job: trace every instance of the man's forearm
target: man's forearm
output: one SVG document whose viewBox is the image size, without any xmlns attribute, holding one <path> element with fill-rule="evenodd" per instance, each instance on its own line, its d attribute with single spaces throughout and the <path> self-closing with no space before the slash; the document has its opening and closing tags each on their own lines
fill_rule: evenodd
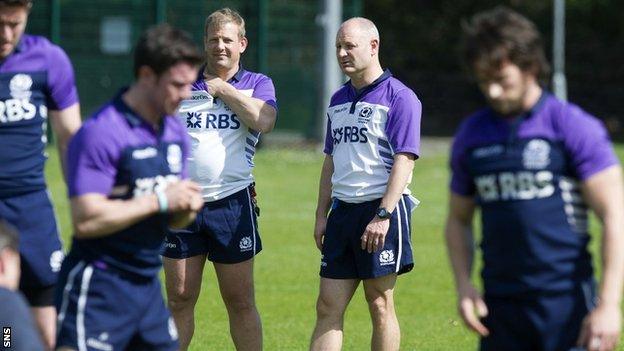
<svg viewBox="0 0 624 351">
<path fill-rule="evenodd" d="M 450 261 L 457 289 L 470 283 L 470 278 L 474 255 L 472 229 L 454 218 L 449 217 L 446 224 L 445 233 L 446 243 Z"/>
<path fill-rule="evenodd" d="M 404 154 L 397 154 L 390 174 L 387 186 L 386 191 L 381 201 L 380 206 L 385 208 L 390 212 L 394 210 L 402 195 L 407 185 L 413 171 L 414 163 L 413 156 Z"/>
<path fill-rule="evenodd" d="M 316 213 L 317 218 L 320 217 L 326 217 L 330 207 L 331 203 L 331 177 L 333 173 L 333 162 L 332 157 L 326 156 L 323 164 L 319 184 L 319 190 L 317 206 Z"/>
<path fill-rule="evenodd" d="M 620 306 L 624 282 L 624 237 L 621 232 L 624 227 L 624 222 L 622 219 L 623 214 L 618 214 L 614 213 L 612 218 L 605 218 L 603 225 L 602 256 L 603 268 L 602 278 L 600 284 L 600 303 L 615 306 Z"/>
<path fill-rule="evenodd" d="M 129 227 L 159 212 L 159 204 L 156 195 L 151 194 L 149 195 L 136 197 L 128 200 L 111 200 L 99 195 L 88 195 L 78 198 L 72 198 L 72 215 L 76 237 L 81 238 L 95 238 L 109 235 Z"/>
<path fill-rule="evenodd" d="M 220 88 L 218 95 L 236 114 L 242 121 L 247 126 L 252 129 L 265 133 L 270 132 L 274 127 L 276 116 L 276 112 L 274 108 L 262 100 L 244 95 L 231 85 L 225 82 Z"/>
</svg>

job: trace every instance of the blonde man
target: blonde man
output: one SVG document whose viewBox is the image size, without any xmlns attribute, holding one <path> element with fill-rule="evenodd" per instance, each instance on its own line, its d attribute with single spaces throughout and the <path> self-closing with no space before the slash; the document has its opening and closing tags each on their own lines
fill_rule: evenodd
<svg viewBox="0 0 624 351">
<path fill-rule="evenodd" d="M 194 308 L 200 292 L 202 275 L 206 260 L 213 261 L 222 297 L 229 315 L 230 331 L 235 347 L 239 350 L 262 350 L 262 330 L 260 318 L 255 303 L 253 277 L 253 258 L 262 249 L 257 226 L 257 210 L 252 172 L 255 149 L 260 133 L 270 132 L 275 124 L 277 109 L 274 86 L 271 79 L 261 74 L 244 70 L 239 62 L 247 46 L 244 19 L 235 11 L 225 8 L 210 14 L 206 20 L 204 41 L 207 61 L 193 87 L 191 98 L 182 102 L 178 111 L 178 118 L 185 124 L 192 139 L 192 150 L 190 160 L 190 177 L 200 184 L 205 203 L 195 222 L 183 230 L 170 232 L 167 237 L 164 262 L 169 305 L 179 330 L 181 350 L 188 349 L 194 330 Z"/>
</svg>

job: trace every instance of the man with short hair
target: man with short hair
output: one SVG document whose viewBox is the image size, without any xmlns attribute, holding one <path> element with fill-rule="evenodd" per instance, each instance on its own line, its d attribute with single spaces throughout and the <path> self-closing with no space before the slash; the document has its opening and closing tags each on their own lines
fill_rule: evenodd
<svg viewBox="0 0 624 351">
<path fill-rule="evenodd" d="M 446 238 L 458 293 L 458 309 L 466 325 L 481 336 L 480 350 L 570 350 L 576 346 L 592 351 L 615 349 L 620 335 L 621 321 L 620 306 L 624 273 L 624 196 L 621 167 L 602 123 L 575 105 L 559 100 L 541 87 L 538 81 L 547 75 L 548 69 L 539 32 L 529 20 L 507 8 L 499 7 L 476 15 L 464 26 L 463 55 L 466 66 L 473 74 L 489 105 L 466 119 L 456 133 L 451 156 L 450 207 L 446 225 Z M 603 273 L 598 296 L 595 292 L 591 255 L 588 251 L 588 207 L 593 210 L 603 225 L 602 249 Z M 474 211 L 478 206 L 481 212 L 483 233 L 482 238 L 484 299 L 471 283 L 470 275 L 473 258 L 472 222 Z"/>
<path fill-rule="evenodd" d="M 43 350 L 43 346 L 25 299 L 20 293 L 16 291 L 18 288 L 20 272 L 20 260 L 18 244 L 19 240 L 16 230 L 4 220 L 0 220 L 0 302 L 0 325 L 3 329 L 3 336 L 9 335 L 9 340 L 3 338 L 3 347 L 13 349 L 27 351 L 38 351 Z M 8 328 L 9 334 L 5 329 Z"/>
<path fill-rule="evenodd" d="M 205 204 L 194 223 L 185 229 L 168 233 L 164 259 L 168 303 L 179 330 L 181 350 L 188 349 L 194 330 L 194 308 L 200 292 L 203 270 L 207 259 L 213 262 L 222 298 L 228 312 L 231 336 L 237 350 L 262 350 L 262 330 L 260 317 L 255 304 L 253 274 L 254 257 L 262 249 L 257 223 L 258 211 L 255 200 L 254 179 L 252 173 L 255 150 L 260 134 L 270 132 L 276 122 L 277 106 L 273 83 L 267 76 L 243 69 L 240 60 L 248 44 L 245 34 L 245 21 L 236 11 L 225 8 L 211 13 L 206 20 L 204 38 L 206 62 L 193 86 L 191 98 L 182 102 L 178 111 L 178 118 L 185 124 L 193 142 L 189 161 L 190 177 L 200 184 Z"/>
<path fill-rule="evenodd" d="M 420 136 L 421 104 L 414 92 L 392 76 L 389 70 L 382 70 L 379 60 L 379 33 L 373 22 L 364 18 L 352 18 L 342 24 L 336 36 L 336 56 L 341 69 L 350 79 L 332 96 L 327 113 L 327 131 L 324 150 L 326 154 L 321 173 L 314 237 L 318 248 L 322 254 L 320 273 L 320 290 L 316 308 L 317 319 L 310 346 L 310 350 L 341 350 L 344 313 L 361 280 L 373 323 L 371 350 L 398 350 L 400 346 L 400 330 L 394 307 L 393 292 L 398 275 L 410 271 L 413 266 L 410 238 L 410 215 L 417 201 L 410 196 L 409 186 L 415 159 L 419 158 Z"/>
<path fill-rule="evenodd" d="M 54 345 L 56 311 L 53 306 L 54 287 L 63 257 L 62 246 L 52 205 L 47 191 L 44 176 L 44 165 L 46 160 L 47 126 L 48 118 L 57 137 L 56 141 L 62 165 L 68 141 L 81 124 L 80 110 L 73 69 L 69 59 L 63 50 L 42 37 L 24 34 L 32 4 L 32 0 L 0 0 L 0 150 L 0 215 L 17 228 L 20 236 L 21 274 L 20 289 L 28 300 L 47 349 L 51 349 Z M 33 221 L 32 213 L 37 213 L 37 220 Z"/>
<path fill-rule="evenodd" d="M 168 225 L 181 228 L 191 222 L 202 204 L 198 185 L 187 179 L 186 158 L 188 154 L 188 136 L 173 115 L 179 103 L 190 96 L 190 89 L 202 57 L 189 35 L 168 25 L 161 25 L 149 29 L 141 37 L 135 49 L 134 69 L 136 81 L 128 88 L 122 90 L 87 121 L 71 141 L 68 152 L 68 187 L 75 233 L 71 250 L 63 264 L 56 296 L 59 331 L 56 344 L 59 349 L 96 350 L 178 350 L 176 328 L 163 301 L 158 274 L 161 267 L 160 253 L 164 244 L 164 233 Z"/>
</svg>

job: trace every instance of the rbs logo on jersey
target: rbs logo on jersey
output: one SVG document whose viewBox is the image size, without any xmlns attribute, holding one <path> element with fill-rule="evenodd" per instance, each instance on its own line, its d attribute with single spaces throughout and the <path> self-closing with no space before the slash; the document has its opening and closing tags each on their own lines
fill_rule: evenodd
<svg viewBox="0 0 624 351">
<path fill-rule="evenodd" d="M 216 114 L 210 113 L 206 114 L 199 112 L 187 112 L 186 123 L 187 128 L 194 129 L 202 128 L 211 129 L 239 129 L 241 125 L 240 121 L 238 119 L 236 114 Z"/>
<path fill-rule="evenodd" d="M 535 173 L 528 171 L 521 171 L 519 172 L 503 172 L 496 174 L 490 174 L 478 176 L 475 181 L 480 197 L 483 202 L 519 200 L 528 200 L 546 198 L 554 194 L 555 190 L 553 183 L 553 174 L 549 171 L 540 171 Z"/>
<path fill-rule="evenodd" d="M 356 126 L 346 126 L 344 127 L 334 128 L 332 131 L 334 145 L 337 145 L 343 142 L 346 143 L 368 143 L 367 131 L 368 131 L 366 127 L 360 128 Z"/>
<path fill-rule="evenodd" d="M 34 118 L 36 115 L 37 109 L 35 105 L 31 103 L 28 99 L 8 99 L 4 101 L 0 101 L 0 122 L 2 123 L 15 122 L 23 120 L 28 120 Z"/>
</svg>

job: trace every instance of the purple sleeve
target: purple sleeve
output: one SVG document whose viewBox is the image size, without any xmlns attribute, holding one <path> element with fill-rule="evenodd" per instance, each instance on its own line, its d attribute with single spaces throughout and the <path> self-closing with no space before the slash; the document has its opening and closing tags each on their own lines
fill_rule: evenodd
<svg viewBox="0 0 624 351">
<path fill-rule="evenodd" d="M 67 179 L 69 198 L 90 193 L 95 193 L 109 195 L 114 184 L 116 175 L 116 166 L 119 156 L 118 147 L 116 147 L 112 139 L 108 137 L 103 137 L 101 133 L 93 128 L 93 124 L 86 127 L 82 127 L 79 131 L 72 139 L 69 145 L 67 153 L 68 169 Z"/>
<path fill-rule="evenodd" d="M 563 121 L 562 131 L 564 144 L 571 159 L 572 164 L 579 179 L 584 180 L 598 172 L 606 168 L 619 163 L 618 159 L 615 153 L 606 130 L 601 121 L 583 111 L 578 107 L 571 105 L 566 111 L 567 113 L 561 117 Z"/>
<path fill-rule="evenodd" d="M 329 117 L 327 115 L 326 132 L 324 148 L 324 153 L 328 155 L 332 155 L 333 151 L 333 147 L 334 143 L 332 135 L 331 126 L 331 121 Z"/>
<path fill-rule="evenodd" d="M 50 110 L 62 110 L 79 102 L 77 90 L 75 83 L 74 72 L 72 65 L 68 57 L 62 49 L 56 46 L 53 46 L 48 57 L 49 70 L 48 71 L 48 87 L 49 91 L 48 106 Z"/>
<path fill-rule="evenodd" d="M 389 109 L 385 131 L 394 153 L 413 153 L 418 159 L 420 144 L 420 127 L 422 107 L 421 103 L 413 92 L 409 89 L 403 89 L 394 96 Z"/>
<path fill-rule="evenodd" d="M 273 107 L 277 110 L 277 104 L 275 90 L 274 85 L 271 79 L 267 76 L 261 75 L 259 79 L 254 88 L 253 92 L 252 97 L 259 99 L 266 102 L 268 104 Z"/>
<path fill-rule="evenodd" d="M 459 132 L 455 135 L 451 151 L 450 163 L 451 173 L 451 180 L 450 185 L 451 191 L 457 194 L 465 196 L 471 196 L 475 194 L 475 186 L 473 180 L 468 171 L 466 163 L 466 154 L 467 150 L 464 139 L 463 124 Z"/>
</svg>

